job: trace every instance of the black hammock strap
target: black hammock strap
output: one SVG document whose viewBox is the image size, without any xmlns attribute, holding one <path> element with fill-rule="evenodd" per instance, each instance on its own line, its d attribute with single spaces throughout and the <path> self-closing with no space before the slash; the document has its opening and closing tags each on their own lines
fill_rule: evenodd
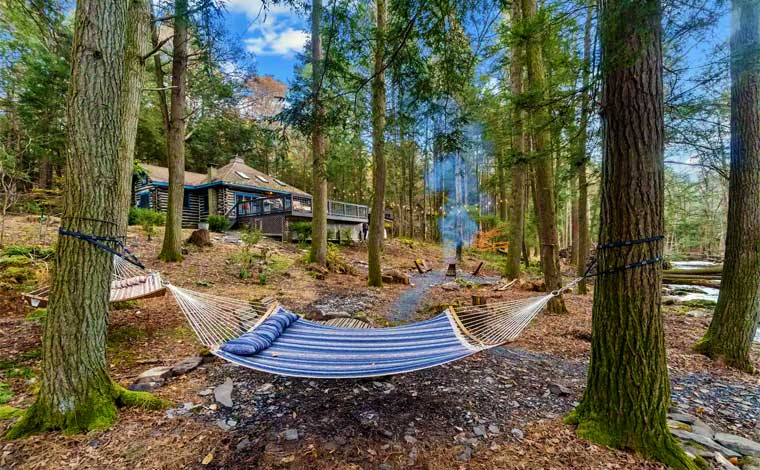
<svg viewBox="0 0 760 470">
<path fill-rule="evenodd" d="M 591 263 L 587 267 L 581 279 L 585 279 L 605 275 L 613 274 L 631 269 L 659 263 L 663 261 L 663 257 L 658 256 L 653 258 L 631 263 L 615 268 L 606 271 L 598 272 L 592 274 L 591 271 L 598 263 L 598 257 Z M 616 241 L 597 245 L 597 250 L 608 249 L 633 246 L 641 244 L 656 242 L 664 239 L 664 235 L 659 235 L 640 239 Z"/>
<path fill-rule="evenodd" d="M 79 239 L 88 242 L 101 249 L 125 260 L 142 269 L 145 269 L 144 265 L 140 262 L 138 258 L 129 251 L 125 244 L 125 237 L 113 236 L 99 236 L 87 234 L 80 232 L 67 230 L 59 227 L 59 234 Z M 111 247 L 107 243 L 114 243 L 118 249 Z"/>
</svg>

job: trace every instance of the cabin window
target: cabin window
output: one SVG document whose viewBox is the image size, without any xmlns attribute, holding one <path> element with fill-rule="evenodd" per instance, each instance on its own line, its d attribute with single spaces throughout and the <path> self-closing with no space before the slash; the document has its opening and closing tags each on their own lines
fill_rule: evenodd
<svg viewBox="0 0 760 470">
<path fill-rule="evenodd" d="M 268 183 L 269 182 L 268 179 L 265 178 L 260 175 L 256 175 L 256 178 L 260 181 L 264 183 Z"/>
<path fill-rule="evenodd" d="M 251 178 L 245 173 L 241 171 L 236 171 L 235 173 L 240 177 L 247 180 Z"/>
</svg>

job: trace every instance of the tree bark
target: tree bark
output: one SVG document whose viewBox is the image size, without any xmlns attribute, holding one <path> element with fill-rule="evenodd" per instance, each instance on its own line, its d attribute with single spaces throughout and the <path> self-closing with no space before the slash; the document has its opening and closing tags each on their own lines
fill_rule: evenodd
<svg viewBox="0 0 760 470">
<path fill-rule="evenodd" d="M 386 93 L 385 85 L 384 60 L 386 13 L 386 0 L 376 0 L 376 20 L 374 66 L 374 76 L 372 82 L 373 165 L 373 186 L 374 192 L 368 238 L 368 286 L 382 286 L 381 258 L 383 240 L 386 172 L 384 144 Z"/>
<path fill-rule="evenodd" d="M 717 306 L 709 327 L 703 339 L 697 344 L 696 349 L 712 358 L 723 360 L 727 365 L 750 372 L 754 369 L 750 356 L 750 349 L 760 317 L 760 29 L 760 4 L 751 0 L 732 0 L 731 67 L 731 156 L 729 186 L 729 203 L 725 253 L 721 287 Z"/>
<path fill-rule="evenodd" d="M 602 117 L 603 155 L 600 221 L 600 244 L 640 239 L 662 234 L 664 230 L 664 133 L 662 67 L 662 11 L 660 1 L 608 0 L 600 4 L 600 23 L 602 50 L 603 110 Z M 662 263 L 654 263 L 645 266 L 601 275 L 597 280 L 593 309 L 591 358 L 586 389 L 580 404 L 568 418 L 568 422 L 577 424 L 580 436 L 606 446 L 633 450 L 645 457 L 658 460 L 675 469 L 696 468 L 670 435 L 666 420 L 670 395 L 661 310 Z M 629 263 L 662 257 L 662 241 L 598 250 L 599 273 L 615 270 Z"/>
<path fill-rule="evenodd" d="M 578 238 L 577 273 L 579 277 L 585 275 L 590 249 L 588 196 L 587 165 L 588 158 L 586 154 L 586 148 L 588 136 L 588 123 L 591 105 L 590 101 L 591 93 L 591 69 L 592 65 L 591 50 L 591 35 L 593 12 L 596 0 L 588 0 L 584 32 L 584 64 L 582 84 L 583 88 L 581 103 L 581 113 L 579 127 L 579 140 L 578 144 L 579 164 L 577 169 L 578 197 L 577 209 L 578 225 Z M 587 293 L 587 283 L 584 278 L 577 284 L 577 292 L 582 295 Z"/>
<path fill-rule="evenodd" d="M 128 167 L 130 176 L 133 145 L 126 143 L 136 125 L 142 70 L 140 53 L 147 30 L 147 3 L 143 0 L 121 1 L 79 0 L 75 16 L 71 79 L 67 102 L 67 151 L 62 228 L 87 234 L 112 237 L 121 235 L 122 218 L 126 220 L 127 202 L 122 193 Z M 70 236 L 60 236 L 57 244 L 55 268 L 43 344 L 42 379 L 36 401 L 5 437 L 13 438 L 48 430 L 81 432 L 108 427 L 117 418 L 117 407 L 123 405 L 163 406 L 164 402 L 144 393 L 128 392 L 110 380 L 106 358 L 107 317 L 113 259 L 111 254 L 85 241 Z"/>
<path fill-rule="evenodd" d="M 523 125 L 523 112 L 520 98 L 523 92 L 524 54 L 522 44 L 515 43 L 511 54 L 510 75 L 510 82 L 513 104 L 511 112 L 512 118 L 511 148 L 512 154 L 512 170 L 510 188 L 511 209 L 508 214 L 509 238 L 508 255 L 505 270 L 506 278 L 515 279 L 520 276 L 520 260 L 524 242 L 524 222 L 526 207 L 527 174 L 525 166 L 525 135 Z M 516 32 L 520 27 L 522 19 L 519 2 L 513 2 L 512 8 L 511 29 Z"/>
<path fill-rule="evenodd" d="M 313 121 L 312 132 L 312 178 L 313 182 L 312 201 L 312 238 L 310 250 L 310 260 L 321 266 L 326 266 L 327 248 L 327 185 L 325 151 L 323 130 L 324 110 L 321 101 L 321 87 L 324 74 L 320 31 L 322 15 L 322 0 L 313 0 L 311 17 L 312 78 Z"/>
<path fill-rule="evenodd" d="M 169 176 L 167 213 L 163 243 L 159 258 L 164 261 L 181 261 L 182 229 L 182 222 L 184 195 L 184 190 L 186 114 L 186 78 L 188 63 L 188 0 L 175 0 L 174 29 L 172 52 L 172 61 L 171 100 L 169 112 L 169 125 L 167 135 L 167 153 Z"/>
<path fill-rule="evenodd" d="M 544 103 L 546 82 L 539 28 L 535 25 L 537 18 L 537 0 L 521 0 L 522 12 L 526 26 L 525 30 L 526 42 L 526 64 L 528 81 L 531 86 L 531 96 L 537 101 L 532 116 L 532 129 L 535 158 L 533 163 L 536 186 L 536 209 L 538 217 L 538 230 L 541 247 L 540 254 L 545 283 L 547 291 L 561 289 L 562 281 L 559 263 L 559 253 L 555 201 L 554 174 L 551 160 L 548 123 L 548 113 Z M 554 313 L 563 313 L 567 310 L 561 297 L 555 297 L 548 304 L 547 309 Z"/>
</svg>

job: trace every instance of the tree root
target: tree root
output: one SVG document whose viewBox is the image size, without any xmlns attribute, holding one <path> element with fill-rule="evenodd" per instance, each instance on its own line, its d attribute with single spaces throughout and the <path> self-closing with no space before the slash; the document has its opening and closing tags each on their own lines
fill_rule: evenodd
<svg viewBox="0 0 760 470">
<path fill-rule="evenodd" d="M 636 436 L 632 438 L 631 433 L 617 427 L 608 420 L 595 418 L 576 408 L 563 420 L 568 424 L 577 426 L 576 432 L 579 437 L 603 446 L 625 450 L 631 450 L 645 458 L 652 459 L 663 463 L 670 468 L 677 470 L 699 470 L 699 464 L 689 458 L 677 444 L 674 438 L 666 431 L 665 435 L 659 436 Z"/>
<path fill-rule="evenodd" d="M 74 409 L 62 414 L 59 410 L 52 410 L 41 401 L 38 397 L 34 404 L 23 413 L 20 420 L 11 427 L 2 438 L 9 440 L 21 438 L 31 435 L 48 431 L 60 431 L 66 434 L 75 434 L 107 429 L 118 419 L 118 408 L 127 407 L 137 407 L 148 410 L 156 410 L 168 408 L 172 403 L 146 392 L 135 392 L 127 390 L 112 381 L 109 392 L 105 393 L 94 391 L 89 395 L 84 403 L 81 403 Z"/>
<path fill-rule="evenodd" d="M 694 351 L 706 356 L 715 361 L 720 361 L 727 366 L 736 369 L 752 374 L 754 371 L 754 366 L 749 356 L 745 357 L 736 357 L 732 354 L 726 354 L 725 348 L 719 346 L 708 330 L 704 337 L 692 347 Z"/>
</svg>

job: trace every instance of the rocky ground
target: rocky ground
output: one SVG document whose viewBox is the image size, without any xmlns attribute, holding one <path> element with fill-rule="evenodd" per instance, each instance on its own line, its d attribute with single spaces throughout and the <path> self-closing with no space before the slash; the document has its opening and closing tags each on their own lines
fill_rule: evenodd
<svg viewBox="0 0 760 470">
<path fill-rule="evenodd" d="M 113 377 L 126 386 L 137 382 L 177 404 L 172 410 L 152 412 L 127 409 L 113 429 L 84 436 L 45 435 L 14 442 L 0 442 L 0 469 L 9 468 L 343 468 L 348 469 L 443 468 L 662 468 L 630 454 L 603 448 L 579 439 L 561 419 L 580 398 L 584 386 L 591 339 L 591 296 L 567 296 L 568 316 L 539 315 L 516 343 L 437 368 L 382 379 L 319 381 L 272 376 L 236 367 L 212 357 L 175 367 L 186 358 L 199 357 L 200 348 L 170 297 L 122 305 L 111 313 L 108 355 Z M 529 282 L 503 289 L 483 278 L 453 282 L 440 274 L 444 268 L 438 247 L 396 239 L 387 246 L 384 261 L 388 267 L 410 274 L 411 285 L 389 285 L 382 289 L 365 288 L 366 253 L 362 247 L 343 247 L 340 252 L 355 274 L 329 274 L 321 281 L 303 264 L 301 247 L 264 241 L 267 251 L 278 259 L 288 259 L 288 270 L 271 271 L 264 285 L 256 279 L 240 279 L 235 237 L 216 236 L 212 249 L 190 251 L 181 266 L 154 261 L 159 242 L 146 240 L 137 230 L 129 235 L 132 246 L 149 266 L 182 287 L 247 299 L 273 296 L 294 311 L 316 317 L 330 315 L 359 317 L 376 327 L 429 317 L 448 304 L 468 304 L 473 294 L 492 301 L 535 295 Z M 705 456 L 717 468 L 731 469 L 730 457 L 748 469 L 757 469 L 747 456 L 756 450 L 741 438 L 760 441 L 760 378 L 732 371 L 690 351 L 709 323 L 709 310 L 674 304 L 665 309 L 666 335 L 673 401 L 671 428 L 690 452 Z M 6 311 L 0 318 L 0 400 L 6 388 L 10 391 L 9 405 L 23 407 L 29 405 L 38 375 L 40 322 L 28 316 L 29 310 L 15 309 L 15 291 L 7 288 L 0 296 Z M 34 242 L 39 233 L 32 220 L 19 218 L 10 224 L 12 236 L 21 243 Z M 412 259 L 426 258 L 435 272 L 422 276 L 414 274 Z M 470 255 L 461 270 L 470 273 L 480 260 Z M 488 262 L 483 273 L 491 277 L 499 272 Z M 146 369 L 154 369 L 152 377 L 139 379 Z M 0 432 L 13 421 L 0 420 Z M 44 282 L 44 266 L 39 266 L 40 282 Z"/>
</svg>

